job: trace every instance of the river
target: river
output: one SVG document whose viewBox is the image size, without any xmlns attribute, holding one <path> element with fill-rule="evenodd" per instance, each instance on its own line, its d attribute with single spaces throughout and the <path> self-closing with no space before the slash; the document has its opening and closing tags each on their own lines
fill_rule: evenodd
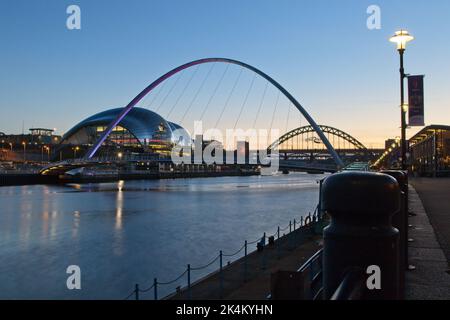
<svg viewBox="0 0 450 320">
<path fill-rule="evenodd" d="M 278 226 L 285 227 L 291 221 L 314 211 L 318 201 L 318 180 L 324 176 L 298 173 L 292 173 L 288 175 L 161 180 L 123 181 L 108 183 L 0 187 L 0 299 L 124 299 L 133 289 L 136 282 L 143 288 L 150 286 L 156 276 L 161 283 L 175 278 L 185 270 L 188 262 L 194 267 L 206 264 L 216 256 L 221 249 L 228 254 L 239 249 L 245 240 L 252 241 L 262 236 L 264 231 L 272 235 Z M 66 284 L 67 276 L 66 270 L 69 265 L 78 265 L 81 271 L 81 290 L 68 290 Z M 160 287 L 160 297 L 173 291 L 177 285 L 184 285 L 187 281 L 183 278 L 173 284 Z M 216 263 L 207 268 L 193 273 L 194 280 L 218 268 Z M 144 299 L 153 297 L 151 293 L 141 295 Z"/>
</svg>

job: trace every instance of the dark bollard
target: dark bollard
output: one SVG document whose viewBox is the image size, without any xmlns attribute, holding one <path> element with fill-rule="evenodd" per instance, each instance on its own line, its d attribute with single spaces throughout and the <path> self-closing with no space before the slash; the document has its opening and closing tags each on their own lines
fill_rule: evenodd
<svg viewBox="0 0 450 320">
<path fill-rule="evenodd" d="M 407 182 L 404 171 L 385 170 L 387 171 L 381 171 L 381 173 L 389 175 L 396 179 L 398 183 L 401 190 L 401 198 L 400 211 L 392 216 L 392 225 L 399 230 L 399 263 L 399 269 L 400 267 L 399 276 L 400 281 L 399 286 L 399 298 L 404 299 L 405 281 L 405 270 L 407 270 L 408 262 L 408 223 L 407 204 L 407 200 L 405 190 L 405 185 L 407 189 Z"/>
<path fill-rule="evenodd" d="M 357 266 L 366 272 L 367 277 L 364 282 L 373 275 L 369 267 L 376 266 L 380 268 L 380 275 L 381 289 L 364 290 L 363 299 L 399 299 L 399 253 L 398 249 L 399 233 L 391 224 L 391 216 L 400 210 L 400 189 L 396 180 L 388 175 L 365 172 L 342 172 L 329 177 L 323 182 L 321 200 L 322 210 L 331 216 L 330 225 L 324 229 L 323 274 L 324 298 L 330 299 L 349 271 Z"/>
</svg>

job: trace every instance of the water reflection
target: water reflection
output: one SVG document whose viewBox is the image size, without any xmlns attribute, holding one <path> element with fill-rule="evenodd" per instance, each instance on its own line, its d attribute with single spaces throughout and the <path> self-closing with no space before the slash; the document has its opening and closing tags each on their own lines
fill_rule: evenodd
<svg viewBox="0 0 450 320">
<path fill-rule="evenodd" d="M 263 232 L 274 233 L 278 225 L 283 226 L 296 217 L 299 222 L 300 216 L 313 210 L 317 202 L 318 194 L 317 175 L 292 174 L 287 176 L 271 177 L 240 177 L 143 181 L 120 181 L 116 183 L 84 184 L 74 184 L 63 186 L 33 186 L 0 188 L 0 201 L 4 209 L 0 213 L 0 298 L 31 298 L 84 299 L 105 298 L 120 299 L 131 290 L 134 283 L 148 284 L 155 277 L 162 279 L 173 279 L 185 268 L 186 264 L 201 265 L 220 250 L 231 252 L 242 246 L 244 239 L 257 239 Z M 65 289 L 66 269 L 69 264 L 78 264 L 83 271 L 83 290 L 74 293 Z M 161 295 L 175 288 L 162 288 Z M 204 275 L 198 271 L 195 277 Z"/>
</svg>

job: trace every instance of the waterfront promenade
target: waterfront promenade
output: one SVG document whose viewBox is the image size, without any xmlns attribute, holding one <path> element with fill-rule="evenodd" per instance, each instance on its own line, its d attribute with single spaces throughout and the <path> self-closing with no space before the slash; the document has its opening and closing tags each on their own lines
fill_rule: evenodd
<svg viewBox="0 0 450 320">
<path fill-rule="evenodd" d="M 409 195 L 410 212 L 416 214 L 408 219 L 411 226 L 408 236 L 415 241 L 409 243 L 409 263 L 417 268 L 413 271 L 407 272 L 406 277 L 406 299 L 411 300 L 450 300 L 450 276 L 449 272 L 450 242 L 450 221 L 449 217 L 450 213 L 450 179 L 415 178 L 410 181 L 411 185 Z"/>
<path fill-rule="evenodd" d="M 419 195 L 433 227 L 440 245 L 443 250 L 447 260 L 450 265 L 450 178 L 416 178 L 411 179 L 411 183 L 414 187 Z"/>
</svg>

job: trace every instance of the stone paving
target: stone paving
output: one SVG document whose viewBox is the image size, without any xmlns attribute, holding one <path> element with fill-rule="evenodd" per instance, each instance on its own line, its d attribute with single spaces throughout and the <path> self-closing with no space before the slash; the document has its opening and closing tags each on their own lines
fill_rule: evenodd
<svg viewBox="0 0 450 320">
<path fill-rule="evenodd" d="M 410 185 L 409 198 L 410 211 L 416 215 L 409 218 L 409 224 L 413 226 L 409 230 L 409 235 L 414 241 L 409 243 L 409 263 L 415 266 L 416 270 L 406 272 L 406 300 L 450 300 L 450 282 L 449 265 L 441 245 L 438 241 L 433 226 L 431 225 L 429 217 L 432 213 L 426 212 L 419 195 L 414 188 Z M 441 199 L 441 201 L 446 202 L 450 201 L 450 197 L 446 199 Z M 427 197 L 423 193 L 422 197 Z M 450 212 L 448 212 L 449 217 L 450 222 Z"/>
</svg>

